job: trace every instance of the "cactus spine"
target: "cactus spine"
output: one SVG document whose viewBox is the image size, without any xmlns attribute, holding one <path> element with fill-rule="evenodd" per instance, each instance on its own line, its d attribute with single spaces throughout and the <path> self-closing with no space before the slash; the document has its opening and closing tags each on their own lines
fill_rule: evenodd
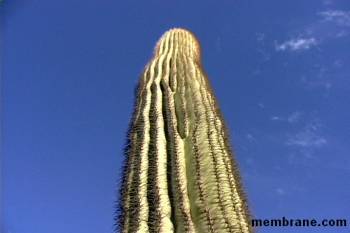
<svg viewBox="0 0 350 233">
<path fill-rule="evenodd" d="M 119 220 L 122 232 L 180 232 L 222 232 L 241 233 L 252 232 L 249 222 L 249 218 L 237 168 L 233 159 L 226 130 L 213 93 L 208 80 L 201 67 L 201 57 L 199 43 L 192 33 L 183 29 L 173 29 L 163 34 L 156 47 L 153 59 L 147 64 L 139 84 L 134 115 L 131 124 L 128 147 L 126 152 L 127 160 L 122 188 L 121 213 Z"/>
</svg>

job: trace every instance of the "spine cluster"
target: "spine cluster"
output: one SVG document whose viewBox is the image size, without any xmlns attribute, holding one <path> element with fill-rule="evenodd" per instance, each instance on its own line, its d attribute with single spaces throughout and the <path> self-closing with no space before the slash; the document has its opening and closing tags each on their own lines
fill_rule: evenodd
<svg viewBox="0 0 350 233">
<path fill-rule="evenodd" d="M 163 34 L 156 47 L 153 59 L 147 64 L 139 84 L 135 109 L 129 136 L 130 143 L 127 152 L 127 161 L 122 189 L 122 197 L 120 223 L 122 232 L 162 232 L 167 233 L 176 232 L 181 233 L 185 232 L 212 233 L 216 232 L 245 233 L 252 232 L 249 222 L 249 218 L 237 168 L 234 161 L 224 124 L 208 80 L 201 66 L 200 46 L 196 38 L 189 31 L 181 29 L 173 29 Z"/>
</svg>

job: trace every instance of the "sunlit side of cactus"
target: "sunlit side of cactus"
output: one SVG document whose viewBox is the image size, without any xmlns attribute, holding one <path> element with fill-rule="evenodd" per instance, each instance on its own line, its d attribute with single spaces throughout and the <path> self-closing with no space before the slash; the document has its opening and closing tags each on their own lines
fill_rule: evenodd
<svg viewBox="0 0 350 233">
<path fill-rule="evenodd" d="M 166 233 L 175 232 L 226 232 L 239 233 L 252 232 L 249 222 L 249 218 L 237 168 L 230 147 L 227 133 L 216 100 L 201 66 L 201 57 L 199 43 L 192 33 L 183 29 L 172 29 L 163 35 L 156 46 L 154 57 L 146 66 L 138 88 L 136 104 L 129 135 L 129 144 L 126 152 L 127 160 L 122 187 L 121 214 L 119 218 L 121 232 L 162 232 Z"/>
</svg>

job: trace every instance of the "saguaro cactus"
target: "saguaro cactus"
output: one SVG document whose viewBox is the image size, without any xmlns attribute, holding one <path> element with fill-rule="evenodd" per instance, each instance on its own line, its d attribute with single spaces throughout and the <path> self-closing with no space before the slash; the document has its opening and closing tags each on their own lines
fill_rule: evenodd
<svg viewBox="0 0 350 233">
<path fill-rule="evenodd" d="M 235 164 L 222 118 L 218 109 L 217 102 L 201 66 L 201 56 L 199 43 L 192 33 L 183 29 L 172 29 L 163 35 L 156 46 L 153 59 L 147 64 L 139 84 L 134 115 L 132 121 L 129 136 L 129 145 L 126 151 L 127 159 L 122 187 L 121 214 L 119 219 L 122 232 L 162 232 L 166 233 L 175 232 L 224 232 L 241 233 L 252 232 L 249 222 L 245 199 L 241 188 L 239 175 Z"/>
</svg>

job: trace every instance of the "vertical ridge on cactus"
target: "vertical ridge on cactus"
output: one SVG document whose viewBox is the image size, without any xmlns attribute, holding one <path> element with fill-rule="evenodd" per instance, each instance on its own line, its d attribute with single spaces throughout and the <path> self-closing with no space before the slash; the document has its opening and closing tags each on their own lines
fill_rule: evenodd
<svg viewBox="0 0 350 233">
<path fill-rule="evenodd" d="M 156 45 L 153 59 L 148 63 L 141 78 L 136 97 L 136 104 L 129 135 L 129 144 L 126 152 L 127 158 L 121 193 L 121 213 L 119 217 L 119 224 L 122 232 L 204 232 L 216 232 L 247 233 L 252 231 L 245 199 L 239 177 L 238 170 L 231 151 L 227 133 L 215 97 L 201 65 L 201 54 L 199 42 L 191 32 L 183 29 L 172 29 L 165 33 Z"/>
</svg>

